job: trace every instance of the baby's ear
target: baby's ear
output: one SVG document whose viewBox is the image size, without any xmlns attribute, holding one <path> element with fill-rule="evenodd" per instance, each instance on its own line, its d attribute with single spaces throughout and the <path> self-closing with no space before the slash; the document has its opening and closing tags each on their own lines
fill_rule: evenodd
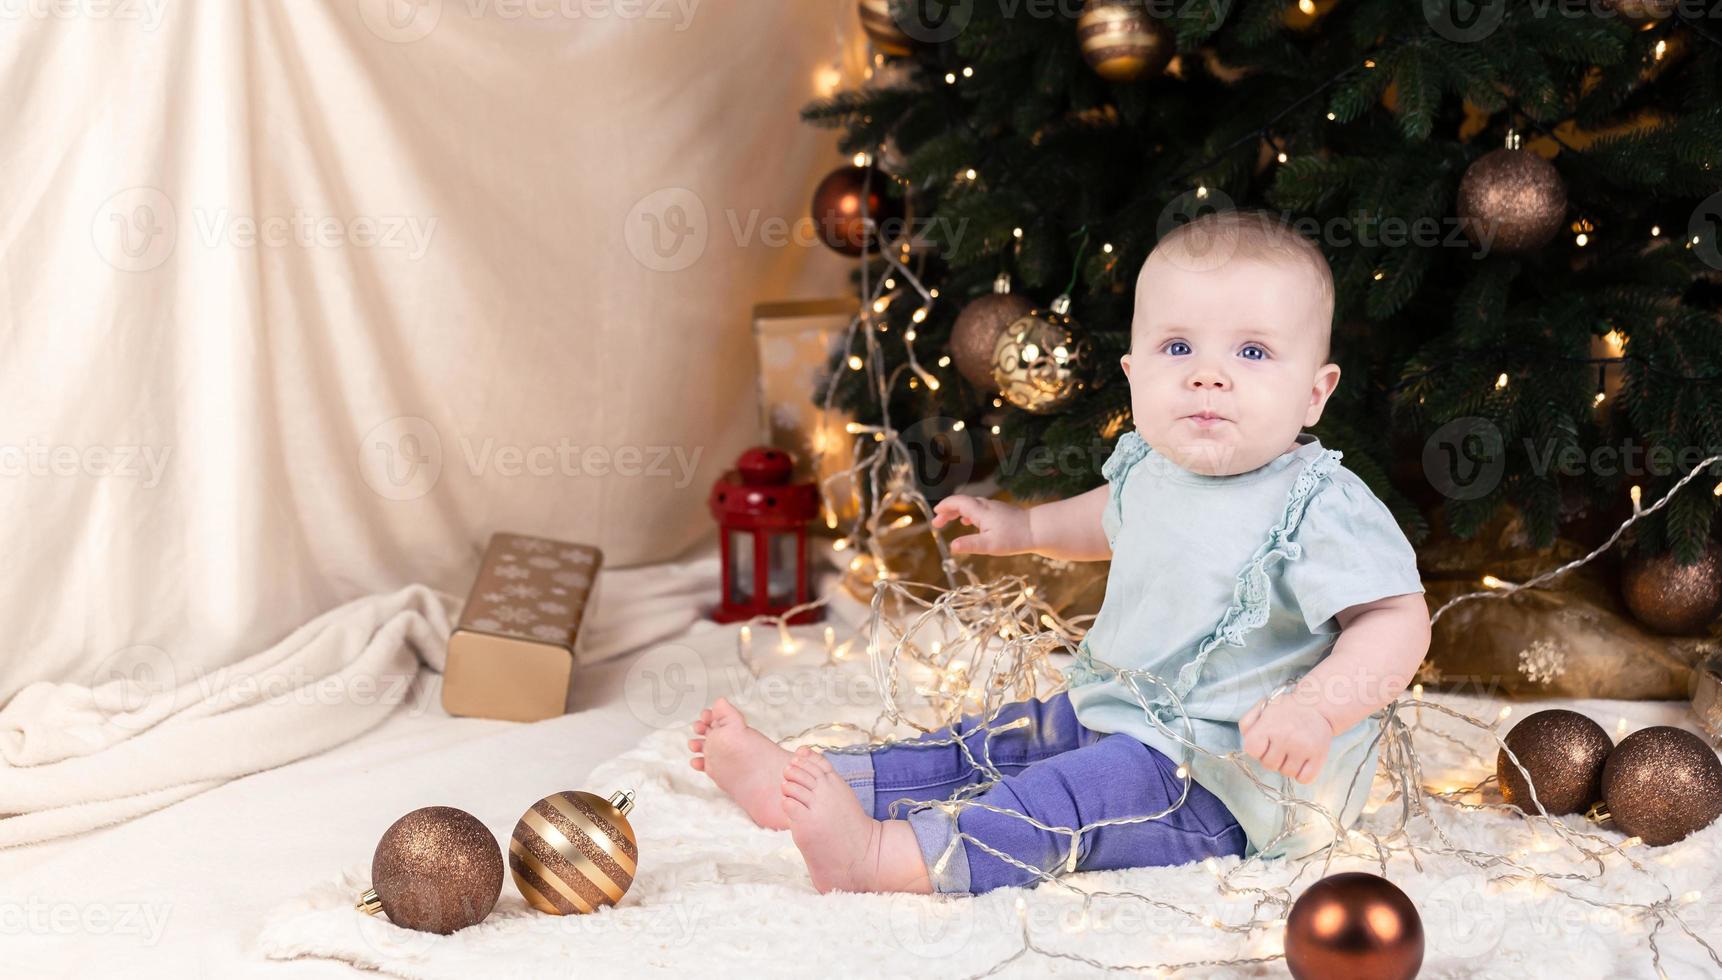
<svg viewBox="0 0 1722 980">
<path fill-rule="evenodd" d="M 1337 387 L 1341 372 L 1339 365 L 1332 363 L 1327 363 L 1318 368 L 1312 387 L 1310 405 L 1304 421 L 1304 427 L 1313 426 L 1319 422 L 1327 402 Z"/>
<path fill-rule="evenodd" d="M 1121 365 L 1127 380 L 1129 379 L 1131 366 L 1131 355 L 1127 353 L 1121 357 Z"/>
</svg>

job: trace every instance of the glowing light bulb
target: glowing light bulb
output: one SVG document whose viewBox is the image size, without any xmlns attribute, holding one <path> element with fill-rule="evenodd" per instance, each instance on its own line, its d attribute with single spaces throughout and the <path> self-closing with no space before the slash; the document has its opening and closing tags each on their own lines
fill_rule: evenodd
<svg viewBox="0 0 1722 980">
<path fill-rule="evenodd" d="M 963 431 L 966 427 L 966 422 L 962 420 L 958 420 L 952 424 L 952 431 Z"/>
<path fill-rule="evenodd" d="M 1282 151 L 1277 154 L 1277 161 L 1282 164 L 1287 163 L 1289 158 L 1287 152 Z"/>
<path fill-rule="evenodd" d="M 1507 387 L 1509 383 L 1509 378 L 1508 374 L 1503 372 L 1498 377 L 1494 386 L 1498 389 L 1503 389 Z"/>
<path fill-rule="evenodd" d="M 848 360 L 848 365 L 851 370 L 857 371 L 861 370 L 864 365 L 862 358 L 857 355 L 851 355 Z"/>
</svg>

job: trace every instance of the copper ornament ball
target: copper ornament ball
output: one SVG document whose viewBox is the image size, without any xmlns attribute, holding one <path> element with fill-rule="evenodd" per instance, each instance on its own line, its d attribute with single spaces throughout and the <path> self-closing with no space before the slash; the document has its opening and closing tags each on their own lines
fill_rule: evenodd
<svg viewBox="0 0 1722 980">
<path fill-rule="evenodd" d="M 1712 543 L 1698 562 L 1683 566 L 1670 554 L 1646 558 L 1635 556 L 1623 563 L 1621 582 L 1622 597 L 1634 617 L 1639 623 L 1656 632 L 1677 635 L 1701 634 L 1722 612 L 1722 546 Z"/>
<path fill-rule="evenodd" d="M 1083 59 L 1099 76 L 1113 82 L 1128 82 L 1163 71 L 1175 53 L 1175 40 L 1165 26 L 1149 14 L 1144 4 L 1136 0 L 1086 0 L 1077 22 L 1077 35 Z"/>
<path fill-rule="evenodd" d="M 397 925 L 425 932 L 448 934 L 482 921 L 492 910 L 500 894 L 503 877 L 501 850 L 496 838 L 477 818 L 455 807 L 435 806 L 418 809 L 400 818 L 385 831 L 372 858 L 372 889 L 362 899 L 359 907 L 366 912 L 382 911 Z"/>
<path fill-rule="evenodd" d="M 1524 253 L 1542 247 L 1558 233 L 1565 219 L 1568 198 L 1563 180 L 1554 166 L 1535 153 L 1521 149 L 1503 148 L 1492 151 L 1472 163 L 1463 176 L 1458 193 L 1457 213 L 1467 236 L 1479 246 L 1507 253 Z"/>
<path fill-rule="evenodd" d="M 1669 845 L 1710 824 L 1722 813 L 1722 762 L 1702 739 L 1688 731 L 1670 726 L 1655 726 L 1637 731 L 1623 740 L 1610 756 L 1603 772 L 1601 792 L 1616 828 L 1653 846 Z"/>
<path fill-rule="evenodd" d="M 1502 748 L 1497 755 L 1497 778 L 1504 800 L 1528 814 L 1536 814 L 1538 801 L 1549 815 L 1580 813 L 1602 798 L 1601 781 L 1603 767 L 1615 744 L 1604 729 L 1585 715 L 1565 709 L 1547 709 L 1524 717 L 1505 737 L 1506 746 L 1532 776 L 1529 784 Z M 1535 786 L 1536 803 L 1529 791 Z"/>
<path fill-rule="evenodd" d="M 876 167 L 848 165 L 840 168 L 827 175 L 816 188 L 811 205 L 811 214 L 817 236 L 827 246 L 847 256 L 859 257 L 866 248 L 877 248 L 881 229 L 889 236 L 902 222 L 903 212 L 900 202 L 885 195 L 892 179 Z"/>
<path fill-rule="evenodd" d="M 1363 872 L 1336 873 L 1313 884 L 1295 902 L 1287 921 L 1284 946 L 1287 965 L 1296 980 L 1412 980 L 1421 968 L 1425 945 L 1422 922 L 1415 906 L 1399 888 L 1383 878 Z"/>
<path fill-rule="evenodd" d="M 991 391 L 994 387 L 992 364 L 998 338 L 1005 328 L 1033 310 L 1033 303 L 1021 295 L 995 292 L 981 296 L 969 303 L 959 314 L 954 324 L 949 345 L 953 360 L 960 374 L 979 391 Z"/>
<path fill-rule="evenodd" d="M 626 816 L 633 806 L 633 794 L 620 791 L 608 799 L 580 791 L 563 791 L 538 801 L 525 813 L 515 827 L 509 846 L 509 867 L 522 896 L 537 910 L 555 915 L 584 914 L 620 902 L 637 874 L 639 856 L 634 832 Z"/>
</svg>

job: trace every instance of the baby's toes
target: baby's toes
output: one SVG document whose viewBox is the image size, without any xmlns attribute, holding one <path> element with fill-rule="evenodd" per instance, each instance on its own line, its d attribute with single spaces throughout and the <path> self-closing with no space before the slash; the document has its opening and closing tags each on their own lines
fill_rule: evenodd
<svg viewBox="0 0 1722 980">
<path fill-rule="evenodd" d="M 783 798 L 787 801 L 792 800 L 809 806 L 814 798 L 814 792 L 811 786 L 786 779 L 782 782 L 781 787 Z"/>
<path fill-rule="evenodd" d="M 809 767 L 817 776 L 836 776 L 835 770 L 823 753 L 813 752 L 803 764 Z"/>
</svg>

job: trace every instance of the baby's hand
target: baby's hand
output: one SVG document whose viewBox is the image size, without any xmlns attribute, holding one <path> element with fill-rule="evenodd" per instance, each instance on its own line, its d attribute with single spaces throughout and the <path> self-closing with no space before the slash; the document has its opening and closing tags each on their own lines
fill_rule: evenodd
<svg viewBox="0 0 1722 980">
<path fill-rule="evenodd" d="M 1289 695 L 1270 702 L 1266 699 L 1256 704 L 1240 721 L 1240 728 L 1245 736 L 1244 751 L 1258 760 L 1266 769 L 1287 775 L 1301 783 L 1311 783 L 1324 766 L 1334 734 L 1328 720 L 1312 706 L 1297 702 Z"/>
<path fill-rule="evenodd" d="M 953 553 L 999 555 L 1011 555 L 1033 551 L 1033 536 L 1027 510 L 1001 501 L 965 495 L 953 495 L 938 502 L 934 509 L 933 527 L 940 528 L 960 516 L 962 524 L 978 528 L 978 533 L 954 539 L 949 547 Z"/>
</svg>

